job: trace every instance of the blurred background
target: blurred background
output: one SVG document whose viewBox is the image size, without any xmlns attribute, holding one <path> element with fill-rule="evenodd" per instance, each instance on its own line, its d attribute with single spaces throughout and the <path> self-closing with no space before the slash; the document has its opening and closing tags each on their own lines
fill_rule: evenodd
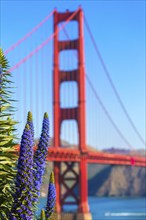
<svg viewBox="0 0 146 220">
<path fill-rule="evenodd" d="M 54 31 L 52 11 L 56 8 L 59 12 L 74 11 L 80 6 L 83 8 L 85 22 L 84 29 L 84 39 L 85 71 L 90 80 L 86 80 L 86 140 L 87 148 L 93 151 L 99 151 L 108 152 L 113 154 L 117 153 L 127 155 L 140 155 L 145 156 L 145 1 L 54 1 L 5 1 L 1 0 L 1 46 L 9 61 L 14 83 L 14 99 L 18 101 L 15 104 L 16 109 L 15 120 L 19 122 L 17 126 L 17 135 L 20 139 L 24 127 L 28 110 L 32 111 L 34 122 L 36 144 L 40 136 L 43 116 L 44 112 L 48 112 L 50 120 L 50 146 L 53 146 L 53 53 L 53 38 L 50 37 Z M 88 165 L 89 205 L 94 218 L 111 219 L 145 219 L 145 202 L 146 190 L 145 185 L 146 177 L 145 168 L 94 164 Z M 78 149 L 78 145 L 79 139 L 76 121 L 72 120 L 68 120 L 63 122 L 61 129 L 61 146 L 64 148 L 73 148 Z M 61 108 L 67 108 L 76 107 L 78 102 L 78 90 L 76 82 L 64 82 L 61 86 L 60 92 Z M 61 51 L 59 59 L 60 69 L 68 71 L 77 68 L 78 62 L 76 51 L 71 50 L 69 51 Z M 76 20 L 66 24 L 65 29 L 70 39 L 76 39 L 78 36 L 78 29 Z M 49 173 L 53 167 L 51 163 L 47 167 L 41 194 L 42 196 L 42 206 L 45 199 Z M 59 40 L 67 40 L 68 38 L 64 31 L 59 31 Z M 76 207 L 66 207 L 66 209 L 76 209 Z M 39 28 L 35 28 L 39 24 Z M 34 30 L 32 34 L 30 30 Z"/>
</svg>

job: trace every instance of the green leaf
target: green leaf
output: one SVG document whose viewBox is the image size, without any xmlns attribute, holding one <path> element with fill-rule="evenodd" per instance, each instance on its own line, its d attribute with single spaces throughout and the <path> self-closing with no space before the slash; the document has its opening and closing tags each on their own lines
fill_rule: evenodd
<svg viewBox="0 0 146 220">
<path fill-rule="evenodd" d="M 16 100 L 13 100 L 12 95 L 13 93 L 11 85 L 14 83 L 10 80 L 11 74 L 8 70 L 9 66 L 8 62 L 1 48 L 0 49 L 0 64 L 2 68 L 2 72 L 0 76 L 1 78 L 0 100 L 0 219 L 4 219 L 5 220 L 9 219 L 9 212 L 11 209 L 12 204 L 13 200 L 12 193 L 12 188 L 11 188 L 13 181 L 14 183 L 14 178 L 16 174 L 16 160 L 17 156 L 15 154 L 17 153 L 15 149 L 14 148 L 16 137 L 14 133 L 16 131 L 15 127 L 14 127 L 17 122 L 16 122 L 10 118 L 11 119 L 6 119 L 6 117 L 10 117 L 15 114 L 15 109 L 12 105 L 12 103 Z"/>
</svg>

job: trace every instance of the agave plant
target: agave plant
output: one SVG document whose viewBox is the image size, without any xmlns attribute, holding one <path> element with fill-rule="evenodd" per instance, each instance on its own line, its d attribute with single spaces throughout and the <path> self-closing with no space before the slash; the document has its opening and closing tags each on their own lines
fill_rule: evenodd
<svg viewBox="0 0 146 220">
<path fill-rule="evenodd" d="M 15 128 L 16 121 L 13 120 L 12 117 L 14 113 L 14 109 L 12 105 L 13 101 L 11 97 L 12 97 L 12 92 L 9 90 L 11 87 L 12 82 L 10 80 L 11 75 L 8 71 L 9 67 L 8 62 L 3 53 L 2 49 L 0 49 L 0 219 L 4 219 L 7 220 L 8 218 L 11 207 L 13 201 L 12 192 L 12 188 L 16 171 L 15 172 L 16 162 L 16 158 L 14 146 L 16 141 Z"/>
</svg>

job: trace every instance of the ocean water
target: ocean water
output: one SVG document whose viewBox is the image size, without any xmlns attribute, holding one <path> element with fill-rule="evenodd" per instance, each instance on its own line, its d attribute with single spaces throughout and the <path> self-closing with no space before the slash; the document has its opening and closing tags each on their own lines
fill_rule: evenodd
<svg viewBox="0 0 146 220">
<path fill-rule="evenodd" d="M 89 200 L 90 210 L 92 214 L 92 219 L 95 220 L 146 220 L 146 198 L 108 198 L 110 197 L 103 198 L 93 197 L 89 197 Z M 39 209 L 45 207 L 46 201 L 45 197 L 40 200 L 40 204 Z M 71 212 L 76 211 L 76 207 L 72 206 L 68 206 L 70 207 L 64 207 L 66 211 L 70 211 Z"/>
</svg>

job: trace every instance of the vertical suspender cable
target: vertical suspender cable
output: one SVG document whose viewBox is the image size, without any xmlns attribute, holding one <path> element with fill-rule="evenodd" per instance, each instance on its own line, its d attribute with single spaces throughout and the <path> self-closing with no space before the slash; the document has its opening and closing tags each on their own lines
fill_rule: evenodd
<svg viewBox="0 0 146 220">
<path fill-rule="evenodd" d="M 109 113 L 105 107 L 103 103 L 97 93 L 92 83 L 87 74 L 86 73 L 86 77 L 88 82 L 89 83 L 93 93 L 94 93 L 94 94 L 96 98 L 96 99 L 99 103 L 102 108 L 102 109 L 109 120 L 113 126 L 114 128 L 117 132 L 123 141 L 132 149 L 133 149 L 133 147 L 125 137 L 120 130 L 113 120 Z"/>
<path fill-rule="evenodd" d="M 54 13 L 54 9 L 50 14 L 45 17 L 42 21 L 29 32 L 17 42 L 5 51 L 5 55 L 9 53 L 9 52 L 13 50 L 23 42 L 35 32 L 50 18 L 53 14 Z"/>
<path fill-rule="evenodd" d="M 18 68 L 29 59 L 34 55 L 40 50 L 53 39 L 56 34 L 55 32 L 53 33 L 44 41 L 32 51 L 26 56 L 12 67 L 7 71 L 11 71 L 10 72 Z M 63 25 L 62 24 L 58 31 L 59 32 L 64 29 L 67 24 L 78 12 L 78 10 L 76 11 L 65 21 Z"/>
<path fill-rule="evenodd" d="M 42 72 L 43 68 L 43 57 L 42 59 L 43 55 L 43 52 L 44 48 L 42 48 L 42 50 L 40 52 L 39 61 L 40 65 L 39 72 L 39 89 L 40 87 L 39 93 L 39 97 L 40 105 L 39 112 L 40 110 L 39 114 L 43 117 L 44 109 L 44 104 L 47 100 L 45 99 L 46 97 L 44 93 L 43 78 L 43 70 Z"/>
<path fill-rule="evenodd" d="M 35 102 L 35 111 L 36 115 L 35 119 L 38 126 L 39 123 L 39 118 L 40 120 L 39 113 L 39 102 L 38 98 L 39 88 L 38 73 L 39 73 L 38 64 L 38 53 L 36 53 L 35 58 L 35 98 L 34 96 Z M 36 137 L 39 138 L 39 134 L 38 127 L 37 125 L 36 127 Z"/>
<path fill-rule="evenodd" d="M 88 83 L 89 83 L 89 87 L 90 86 L 92 91 L 95 96 L 96 99 L 99 103 L 103 111 L 113 126 L 114 128 L 117 132 L 121 138 L 129 147 L 133 149 L 133 147 L 122 133 L 114 121 L 105 107 L 102 101 L 96 91 L 88 75 L 87 76 L 87 72 L 85 75 Z M 64 30 L 64 31 L 66 35 L 68 38 L 69 40 L 69 36 L 65 29 Z M 75 54 L 74 54 L 75 56 L 77 55 Z"/>
<path fill-rule="evenodd" d="M 140 141 L 145 145 L 146 145 L 145 141 L 137 129 L 128 112 L 118 92 L 116 88 L 110 75 L 108 70 L 100 53 L 94 38 L 89 26 L 86 18 L 84 18 L 86 27 L 88 31 L 89 35 L 91 39 L 97 55 L 103 68 L 105 74 L 110 84 L 119 103 L 129 122 L 129 123 L 135 132 Z"/>
<path fill-rule="evenodd" d="M 33 99 L 33 92 L 34 88 L 33 77 L 33 56 L 30 61 L 30 69 L 29 73 L 30 83 L 30 97 L 29 95 L 30 101 L 30 109 L 29 109 L 32 113 L 33 114 L 34 113 L 33 106 L 34 106 Z"/>
</svg>

